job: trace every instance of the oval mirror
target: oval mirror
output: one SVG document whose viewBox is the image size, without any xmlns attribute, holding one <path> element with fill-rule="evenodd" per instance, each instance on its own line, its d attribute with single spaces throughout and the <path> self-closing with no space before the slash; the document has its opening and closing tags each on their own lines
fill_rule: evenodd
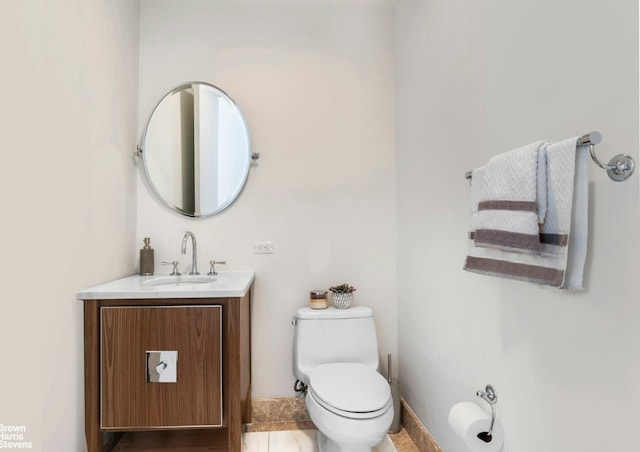
<svg viewBox="0 0 640 452">
<path fill-rule="evenodd" d="M 229 207 L 241 192 L 247 178 L 251 160 L 250 140 L 247 124 L 239 108 L 229 96 L 217 87 L 203 82 L 191 82 L 173 89 L 162 98 L 154 108 L 146 125 L 141 148 L 144 170 L 150 186 L 160 201 L 181 214 L 192 217 L 204 217 L 214 215 Z"/>
</svg>

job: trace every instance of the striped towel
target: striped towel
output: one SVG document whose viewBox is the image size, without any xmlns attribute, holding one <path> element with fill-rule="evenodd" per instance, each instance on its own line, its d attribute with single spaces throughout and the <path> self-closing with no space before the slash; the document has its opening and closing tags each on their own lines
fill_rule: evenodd
<svg viewBox="0 0 640 452">
<path fill-rule="evenodd" d="M 544 217 L 539 229 L 539 237 L 540 245 L 537 250 L 508 250 L 499 247 L 477 246 L 474 239 L 469 238 L 468 253 L 464 266 L 465 270 L 488 275 L 521 280 L 572 290 L 582 290 L 584 262 L 586 258 L 588 207 L 587 151 L 584 147 L 576 149 L 577 137 L 567 140 L 543 145 L 540 150 L 546 157 L 545 177 L 540 176 L 539 180 L 546 180 L 545 186 L 537 189 L 538 196 L 546 191 L 546 203 L 541 199 L 536 200 L 539 206 L 537 214 Z M 476 185 L 476 174 L 474 170 L 472 183 Z M 476 236 L 472 221 L 472 236 Z"/>
<path fill-rule="evenodd" d="M 540 231 L 539 225 L 543 222 L 546 209 L 546 196 L 538 194 L 538 186 L 546 188 L 546 180 L 542 179 L 539 184 L 540 174 L 546 177 L 545 167 L 546 163 L 543 141 L 539 141 L 494 157 L 484 166 L 473 171 L 471 229 L 471 236 L 476 246 L 495 248 L 511 251 L 540 254 L 542 248 L 539 237 Z"/>
</svg>

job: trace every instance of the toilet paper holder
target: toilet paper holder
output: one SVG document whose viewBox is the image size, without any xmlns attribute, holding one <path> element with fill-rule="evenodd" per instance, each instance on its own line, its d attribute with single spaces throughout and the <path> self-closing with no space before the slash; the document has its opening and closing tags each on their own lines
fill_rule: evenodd
<svg viewBox="0 0 640 452">
<path fill-rule="evenodd" d="M 477 437 L 483 441 L 489 443 L 492 439 L 492 433 L 496 416 L 497 392 L 496 394 L 495 390 L 492 385 L 488 384 L 484 391 L 478 390 L 475 394 L 490 404 L 492 412 L 491 415 L 491 422 L 488 431 L 479 433 Z"/>
</svg>

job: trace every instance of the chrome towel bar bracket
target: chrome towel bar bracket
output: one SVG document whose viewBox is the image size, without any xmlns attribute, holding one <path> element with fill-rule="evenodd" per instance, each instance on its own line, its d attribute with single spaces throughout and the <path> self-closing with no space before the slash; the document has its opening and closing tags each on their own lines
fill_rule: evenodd
<svg viewBox="0 0 640 452">
<path fill-rule="evenodd" d="M 620 182 L 628 179 L 633 174 L 635 167 L 635 163 L 632 157 L 626 154 L 618 154 L 611 159 L 608 164 L 601 163 L 595 154 L 595 146 L 601 142 L 602 137 L 599 132 L 595 131 L 579 137 L 576 144 L 577 147 L 588 146 L 590 155 L 592 159 L 598 167 L 605 169 L 612 180 Z M 465 178 L 471 182 L 472 177 L 472 171 L 465 172 Z"/>
</svg>

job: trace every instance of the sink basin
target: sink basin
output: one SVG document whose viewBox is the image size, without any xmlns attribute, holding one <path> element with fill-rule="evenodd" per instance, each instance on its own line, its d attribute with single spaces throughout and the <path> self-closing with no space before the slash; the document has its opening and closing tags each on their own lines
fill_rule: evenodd
<svg viewBox="0 0 640 452">
<path fill-rule="evenodd" d="M 217 281 L 217 277 L 206 275 L 182 275 L 178 276 L 161 276 L 148 279 L 142 282 L 142 285 L 148 287 L 153 287 L 158 289 L 167 288 L 179 288 L 198 287 L 203 285 L 212 284 Z"/>
</svg>

